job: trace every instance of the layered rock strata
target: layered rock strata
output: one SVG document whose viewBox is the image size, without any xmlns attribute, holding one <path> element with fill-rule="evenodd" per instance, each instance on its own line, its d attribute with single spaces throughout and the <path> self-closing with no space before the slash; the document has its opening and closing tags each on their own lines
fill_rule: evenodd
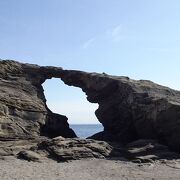
<svg viewBox="0 0 180 180">
<path fill-rule="evenodd" d="M 70 129 L 65 116 L 52 113 L 48 108 L 46 104 L 46 100 L 43 91 L 42 84 L 45 80 L 53 77 L 61 79 L 66 85 L 80 87 L 86 93 L 88 101 L 92 103 L 98 103 L 99 106 L 95 113 L 98 119 L 104 127 L 104 131 L 91 137 L 102 140 L 120 142 L 125 144 L 132 141 L 137 140 L 141 138 L 146 139 L 155 139 L 173 149 L 180 152 L 180 92 L 154 83 L 150 81 L 140 80 L 139 81 L 120 76 L 113 76 L 102 73 L 102 74 L 71 70 L 64 70 L 58 67 L 48 67 L 29 64 L 24 64 L 13 61 L 0 61 L 0 138 L 7 138 L 35 136 L 43 135 L 50 137 L 62 136 L 65 137 L 76 137 L 75 133 Z"/>
<path fill-rule="evenodd" d="M 27 138 L 33 136 L 45 135 L 51 137 L 55 137 L 61 135 L 65 137 L 76 137 L 75 133 L 69 128 L 69 124 L 67 122 L 67 117 L 53 113 L 49 110 L 46 104 L 46 100 L 43 91 L 42 83 L 47 79 L 53 77 L 56 72 L 56 68 L 42 68 L 36 65 L 23 64 L 13 61 L 0 61 L 0 138 Z M 48 74 L 49 71 L 52 74 Z M 46 69 L 48 71 L 46 74 Z M 58 69 L 61 70 L 61 68 Z"/>
</svg>

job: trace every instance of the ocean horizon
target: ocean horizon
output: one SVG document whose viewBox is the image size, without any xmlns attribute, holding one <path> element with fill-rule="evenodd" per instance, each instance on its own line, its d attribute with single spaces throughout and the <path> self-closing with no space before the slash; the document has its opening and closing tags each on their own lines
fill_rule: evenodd
<svg viewBox="0 0 180 180">
<path fill-rule="evenodd" d="M 104 128 L 103 128 L 102 124 L 70 124 L 70 126 L 69 124 L 70 128 L 72 128 L 78 137 L 82 138 L 86 138 L 91 136 L 99 132 L 103 131 Z"/>
</svg>

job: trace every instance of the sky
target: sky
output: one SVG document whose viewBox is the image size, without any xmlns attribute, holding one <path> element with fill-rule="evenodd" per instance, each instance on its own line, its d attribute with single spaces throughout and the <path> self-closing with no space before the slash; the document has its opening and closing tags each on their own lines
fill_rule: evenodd
<svg viewBox="0 0 180 180">
<path fill-rule="evenodd" d="M 82 70 L 90 72 L 104 72 L 115 75 L 123 75 L 128 76 L 133 79 L 148 79 L 160 84 L 180 90 L 180 12 L 179 10 L 180 4 L 179 0 L 118 0 L 29 0 L 0 0 L 0 59 L 13 59 L 22 62 L 33 63 L 41 65 L 51 65 L 63 67 L 65 69 L 73 69 Z M 67 115 L 71 124 L 78 123 L 82 124 L 87 123 L 98 123 L 94 113 L 98 106 L 97 104 L 91 104 L 86 100 L 86 96 L 79 88 L 69 87 L 65 85 L 58 79 L 53 79 L 45 81 L 44 86 L 48 106 L 53 111 L 62 114 Z"/>
</svg>

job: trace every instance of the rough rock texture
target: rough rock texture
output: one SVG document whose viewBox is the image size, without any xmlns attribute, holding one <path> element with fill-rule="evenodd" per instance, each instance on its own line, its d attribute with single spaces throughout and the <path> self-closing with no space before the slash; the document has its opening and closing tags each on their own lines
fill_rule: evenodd
<svg viewBox="0 0 180 180">
<path fill-rule="evenodd" d="M 20 139 L 5 141 L 0 141 L 0 159 L 6 160 L 8 158 L 13 156 L 23 160 L 41 162 L 52 159 L 58 162 L 62 162 L 72 160 L 84 159 L 88 158 L 92 159 L 96 158 L 101 159 L 107 158 L 108 159 L 117 159 L 125 161 L 132 161 L 136 163 L 151 163 L 160 162 L 164 163 L 171 160 L 177 161 L 180 159 L 180 155 L 174 152 L 170 151 L 167 146 L 159 144 L 156 140 L 147 140 L 143 139 L 139 140 L 129 143 L 125 146 L 121 145 L 118 143 L 107 142 L 94 140 L 90 139 L 68 138 L 64 138 L 61 136 L 51 139 L 44 137 L 37 137 L 33 139 L 25 140 Z"/>
<path fill-rule="evenodd" d="M 111 141 L 117 141 L 127 143 L 141 138 L 146 139 L 155 139 L 164 144 L 177 151 L 180 151 L 180 92 L 163 86 L 158 85 L 150 81 L 139 80 L 141 81 L 132 80 L 127 77 L 111 76 L 106 74 L 88 73 L 80 71 L 68 70 L 63 70 L 62 68 L 52 67 L 44 67 L 28 64 L 23 64 L 13 61 L 0 61 L 0 138 L 8 138 L 44 135 L 50 137 L 62 136 L 65 137 L 75 137 L 75 133 L 70 129 L 65 116 L 52 113 L 47 107 L 45 98 L 43 92 L 42 83 L 47 79 L 54 77 L 62 79 L 67 85 L 79 87 L 86 93 L 88 101 L 99 104 L 99 107 L 95 113 L 98 119 L 104 125 L 104 131 L 93 136 L 93 138 Z"/>
<path fill-rule="evenodd" d="M 64 71 L 61 76 L 61 78 L 66 84 L 80 87 L 87 95 L 88 101 L 99 104 L 99 107 L 95 113 L 98 119 L 104 125 L 104 131 L 91 137 L 93 138 L 111 141 L 118 141 L 126 143 L 140 138 L 147 139 L 155 139 L 175 150 L 180 151 L 180 92 L 154 83 L 150 81 L 140 80 L 132 80 L 127 77 L 111 76 L 104 73 L 103 74 L 91 73 L 87 73 L 79 71 Z"/>
<path fill-rule="evenodd" d="M 76 137 L 75 133 L 69 128 L 66 117 L 61 115 L 55 114 L 50 111 L 46 105 L 46 100 L 44 96 L 43 89 L 41 85 L 46 79 L 55 76 L 56 72 L 56 68 L 41 68 L 35 65 L 29 65 L 18 63 L 14 61 L 0 61 L 0 138 L 11 138 L 20 137 L 24 138 L 28 136 L 36 136 L 42 134 L 47 136 L 54 137 L 60 135 L 67 137 Z M 48 71 L 46 74 L 46 70 L 50 71 L 51 75 L 48 74 Z"/>
<path fill-rule="evenodd" d="M 128 159 L 138 163 L 146 163 L 150 162 L 151 163 L 156 160 L 161 160 L 159 161 L 164 162 L 164 160 L 180 159 L 180 155 L 177 153 L 169 151 L 168 147 L 164 145 L 160 144 L 155 140 L 149 139 L 141 139 L 127 144 L 125 148 L 124 146 L 125 152 L 124 156 Z"/>
<path fill-rule="evenodd" d="M 47 157 L 55 160 L 59 162 L 71 160 L 75 160 L 85 158 L 104 158 L 112 156 L 113 151 L 113 147 L 111 146 L 107 143 L 103 141 L 90 140 L 75 138 L 74 139 L 70 138 L 64 138 L 60 136 L 52 139 L 47 139 L 38 143 L 36 146 L 29 148 L 31 149 L 26 151 L 22 151 L 17 155 L 20 155 L 20 158 L 27 160 L 33 160 L 31 161 L 37 160 L 38 154 L 41 155 L 42 160 L 45 156 L 47 159 Z"/>
<path fill-rule="evenodd" d="M 44 137 L 37 137 L 33 139 L 25 140 L 20 139 L 5 141 L 1 141 L 0 144 L 0 159 L 12 156 L 29 161 L 39 161 L 49 158 L 59 162 L 63 162 L 64 161 L 81 159 L 86 158 L 102 158 L 113 157 L 117 156 L 122 155 L 121 148 L 117 148 L 118 146 L 115 148 L 108 143 L 103 141 L 100 141 L 89 139 L 69 138 L 65 138 L 61 136 L 58 136 L 58 137 L 51 139 Z"/>
</svg>

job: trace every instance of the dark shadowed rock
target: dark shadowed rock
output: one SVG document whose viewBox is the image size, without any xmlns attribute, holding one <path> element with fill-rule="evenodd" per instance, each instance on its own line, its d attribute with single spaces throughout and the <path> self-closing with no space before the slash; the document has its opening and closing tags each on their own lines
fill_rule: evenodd
<svg viewBox="0 0 180 180">
<path fill-rule="evenodd" d="M 152 162 L 155 160 L 165 160 L 163 159 L 169 160 L 176 159 L 180 159 L 180 155 L 177 153 L 170 151 L 169 150 L 167 146 L 160 144 L 155 140 L 149 139 L 142 139 L 135 141 L 126 145 L 126 156 L 127 158 L 132 160 L 135 162 L 142 162 L 140 163 Z"/>
<path fill-rule="evenodd" d="M 180 150 L 180 127 L 179 123 L 180 119 L 180 92 L 154 83 L 150 81 L 138 80 L 132 80 L 126 77 L 110 76 L 105 74 L 89 73 L 78 71 L 66 71 L 68 70 L 62 72 L 61 78 L 66 84 L 80 87 L 86 93 L 88 101 L 99 104 L 99 106 L 95 113 L 98 119 L 104 125 L 104 131 L 93 136 L 92 138 L 111 141 L 118 141 L 126 143 L 140 138 L 147 139 L 155 139 L 175 150 Z"/>
<path fill-rule="evenodd" d="M 129 77 L 111 76 L 106 74 L 90 73 L 72 70 L 66 70 L 56 67 L 44 67 L 36 65 L 24 64 L 13 61 L 0 61 L 0 137 L 6 138 L 23 137 L 44 135 L 50 137 L 62 136 L 67 137 L 75 137 L 75 133 L 70 129 L 65 116 L 52 113 L 47 106 L 43 91 L 42 84 L 45 80 L 54 77 L 60 79 L 70 86 L 80 87 L 87 94 L 87 100 L 92 103 L 98 103 L 99 106 L 95 113 L 98 119 L 104 127 L 104 131 L 92 137 L 96 139 L 121 142 L 125 144 L 140 139 L 154 139 L 175 150 L 180 152 L 180 92 L 154 83 L 150 81 L 146 81 L 142 80 L 138 81 L 127 78 Z"/>
</svg>

